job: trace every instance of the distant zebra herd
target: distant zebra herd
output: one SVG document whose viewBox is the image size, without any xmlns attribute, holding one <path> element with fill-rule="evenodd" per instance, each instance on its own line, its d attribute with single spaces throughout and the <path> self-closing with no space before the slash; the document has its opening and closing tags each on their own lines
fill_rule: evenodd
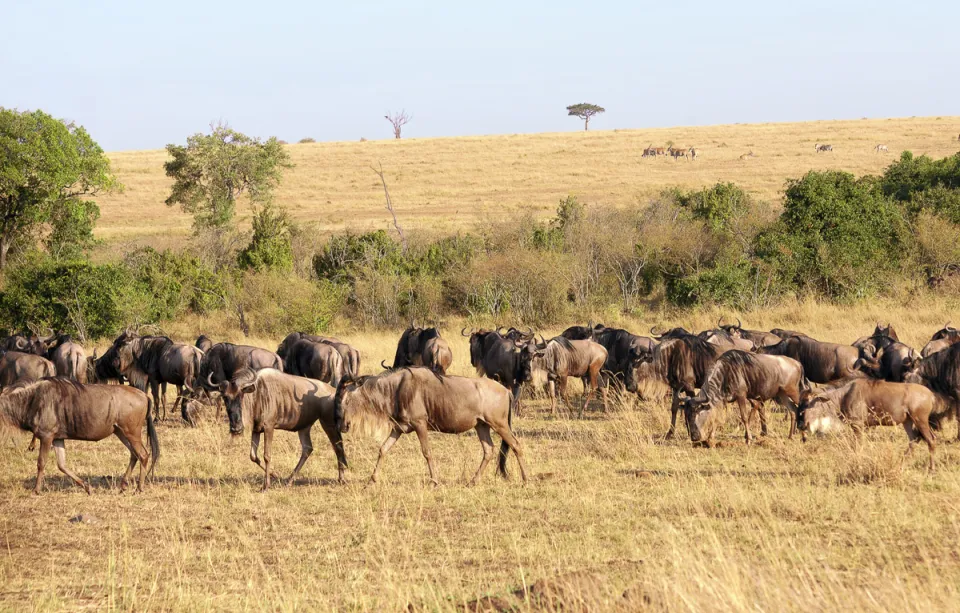
<svg viewBox="0 0 960 613">
<path fill-rule="evenodd" d="M 696 160 L 700 154 L 700 150 L 692 147 L 688 148 L 671 146 L 667 147 L 654 147 L 652 144 L 643 150 L 641 158 L 664 156 L 668 156 L 673 157 L 675 161 L 681 157 L 690 160 Z M 815 143 L 815 152 L 820 153 L 833 152 L 833 146 L 830 144 Z M 875 153 L 889 153 L 889 149 L 887 145 L 883 144 L 877 144 L 874 148 Z M 744 161 L 757 156 L 751 151 L 741 155 L 737 159 Z"/>
</svg>

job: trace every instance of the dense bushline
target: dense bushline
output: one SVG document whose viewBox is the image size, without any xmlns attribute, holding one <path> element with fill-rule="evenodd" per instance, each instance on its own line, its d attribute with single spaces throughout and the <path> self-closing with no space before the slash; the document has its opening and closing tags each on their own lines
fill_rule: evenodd
<svg viewBox="0 0 960 613">
<path fill-rule="evenodd" d="M 116 264 L 95 265 L 83 260 L 54 259 L 41 250 L 18 263 L 6 276 L 0 300 L 0 327 L 19 329 L 32 324 L 92 336 L 109 336 L 125 324 L 162 322 L 190 314 L 228 316 L 257 334 L 276 336 L 293 329 L 322 332 L 334 325 L 395 326 L 411 321 L 441 321 L 448 316 L 549 325 L 596 314 L 608 317 L 617 312 L 634 314 L 666 304 L 681 307 L 716 304 L 749 310 L 800 297 L 845 301 L 892 294 L 928 285 L 932 291 L 954 291 L 951 275 L 960 268 L 960 154 L 938 161 L 905 153 L 880 176 L 859 177 L 839 171 L 813 171 L 786 183 L 782 206 L 756 201 L 735 184 L 723 183 L 697 190 L 672 189 L 635 208 L 618 209 L 582 202 L 572 195 L 559 203 L 555 217 L 542 223 L 529 216 L 483 225 L 472 232 L 443 237 L 409 236 L 406 249 L 392 232 L 343 233 L 317 244 L 309 231 L 291 223 L 280 207 L 269 204 L 258 209 L 253 234 L 214 235 L 181 252 L 139 249 Z"/>
</svg>

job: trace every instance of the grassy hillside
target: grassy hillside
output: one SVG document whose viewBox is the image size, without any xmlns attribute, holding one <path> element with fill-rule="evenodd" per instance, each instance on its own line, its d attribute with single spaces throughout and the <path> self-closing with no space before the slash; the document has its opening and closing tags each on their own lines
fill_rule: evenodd
<svg viewBox="0 0 960 613">
<path fill-rule="evenodd" d="M 320 231 L 377 229 L 387 227 L 382 187 L 370 167 L 382 162 L 401 222 L 410 230 L 453 230 L 470 227 L 483 220 L 524 214 L 545 215 L 555 211 L 557 200 L 573 192 L 586 202 L 628 207 L 670 185 L 696 186 L 731 180 L 763 199 L 776 200 L 785 180 L 813 169 L 842 169 L 858 174 L 878 172 L 904 149 L 941 158 L 959 150 L 960 117 L 927 118 L 835 121 L 471 137 L 300 144 L 288 146 L 296 168 L 288 173 L 277 197 L 297 219 L 316 223 Z M 101 198 L 102 217 L 95 233 L 114 249 L 138 242 L 160 247 L 178 244 L 189 234 L 191 217 L 162 203 L 169 193 L 169 182 L 163 174 L 164 150 L 113 153 L 109 154 L 126 192 Z M 675 145 L 700 148 L 701 156 L 696 162 L 663 158 L 641 159 L 642 149 L 648 145 L 665 146 L 671 140 Z M 815 154 L 815 142 L 833 144 L 833 153 Z M 880 142 L 889 146 L 890 155 L 874 153 L 873 147 Z M 742 161 L 738 158 L 751 150 L 756 157 Z"/>
</svg>

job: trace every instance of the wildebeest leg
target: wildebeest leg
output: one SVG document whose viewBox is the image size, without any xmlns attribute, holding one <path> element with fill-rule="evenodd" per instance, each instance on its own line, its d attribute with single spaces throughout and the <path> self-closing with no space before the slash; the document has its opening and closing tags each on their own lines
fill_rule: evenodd
<svg viewBox="0 0 960 613">
<path fill-rule="evenodd" d="M 388 437 L 382 444 L 379 450 L 378 458 L 373 472 L 370 479 L 371 483 L 376 483 L 381 463 L 385 455 L 398 439 L 402 433 L 396 425 Z"/>
<path fill-rule="evenodd" d="M 935 464 L 934 453 L 936 444 L 935 443 L 935 438 L 930 428 L 927 420 L 923 420 L 915 425 L 920 430 L 920 434 L 928 446 L 929 456 L 929 472 L 932 473 L 935 471 Z"/>
<path fill-rule="evenodd" d="M 154 401 L 155 420 L 159 421 L 161 419 L 160 414 L 161 405 L 160 400 L 160 384 L 151 380 L 149 383 L 150 388 Z M 165 412 L 166 408 L 163 404 L 163 417 L 165 420 Z"/>
<path fill-rule="evenodd" d="M 517 439 L 508 425 L 502 424 L 489 424 L 498 434 L 506 445 L 513 450 L 517 458 L 519 464 L 522 480 L 527 481 L 526 469 L 522 450 Z M 500 462 L 498 469 L 500 475 L 506 478 L 506 451 L 501 447 Z"/>
<path fill-rule="evenodd" d="M 338 483 L 345 483 L 344 473 L 348 465 L 343 444 L 342 436 L 339 430 L 334 426 L 327 426 L 321 423 L 322 427 L 334 449 L 338 462 Z"/>
<path fill-rule="evenodd" d="M 37 466 L 37 475 L 34 493 L 39 495 L 43 488 L 45 464 L 51 448 L 53 440 L 52 438 L 40 438 L 40 448 Z"/>
<path fill-rule="evenodd" d="M 313 449 L 311 437 L 311 425 L 298 431 L 298 435 L 301 446 L 301 456 L 290 477 L 286 480 L 285 485 L 291 485 L 305 463 L 312 453 Z"/>
<path fill-rule="evenodd" d="M 434 485 L 439 485 L 431 453 L 426 424 L 415 425 L 414 428 L 420 442 L 422 453 L 427 463 L 430 477 L 431 480 Z"/>
<path fill-rule="evenodd" d="M 493 456 L 494 452 L 494 447 L 490 431 L 490 426 L 483 422 L 478 422 L 475 428 L 482 447 L 483 458 L 477 471 L 471 480 L 469 485 L 475 485 L 479 480 L 483 472 Z"/>
<path fill-rule="evenodd" d="M 31 441 L 28 446 L 27 451 L 34 451 L 36 448 L 36 444 L 38 440 L 37 435 L 33 433 Z"/>
<path fill-rule="evenodd" d="M 761 436 L 767 436 L 768 432 L 765 406 L 762 401 L 752 400 L 751 403 L 752 407 L 751 418 L 752 420 L 752 412 L 756 412 L 759 417 L 761 425 Z"/>
<path fill-rule="evenodd" d="M 738 398 L 737 403 L 740 415 L 745 431 L 745 441 L 748 446 L 753 438 L 750 432 L 750 417 L 751 411 L 748 410 L 748 402 L 743 398 Z"/>
<path fill-rule="evenodd" d="M 264 464 L 258 456 L 261 432 L 253 432 L 251 438 L 251 446 L 250 459 L 262 469 L 267 470 Z M 280 480 L 280 477 L 274 473 L 272 477 Z"/>
<path fill-rule="evenodd" d="M 548 384 L 547 382 L 549 396 L 551 401 L 551 414 L 556 417 L 557 411 L 557 379 L 548 379 Z"/>
<path fill-rule="evenodd" d="M 66 463 L 65 448 L 63 439 L 57 439 L 53 441 L 53 445 L 56 459 L 59 470 L 72 479 L 75 483 L 83 488 L 88 495 L 91 494 L 91 490 L 88 484 L 86 483 L 67 468 Z"/>
<path fill-rule="evenodd" d="M 129 476 L 135 460 L 139 460 L 140 464 L 140 469 L 137 487 L 137 493 L 142 491 L 150 460 L 150 454 L 143 442 L 139 428 L 132 431 L 122 431 L 115 428 L 115 433 L 128 448 L 131 452 L 131 463 L 121 484 L 121 490 L 123 489 Z"/>
<path fill-rule="evenodd" d="M 582 378 L 583 388 L 583 394 L 582 401 L 579 412 L 578 418 L 582 418 L 584 412 L 588 406 L 593 395 L 594 387 L 590 381 L 589 375 Z"/>
<path fill-rule="evenodd" d="M 671 425 L 664 439 L 673 439 L 675 432 L 675 427 L 679 405 L 680 398 L 679 397 L 680 391 L 677 389 L 672 390 L 671 415 Z"/>
<path fill-rule="evenodd" d="M 130 441 L 120 428 L 115 426 L 114 429 L 114 433 L 118 438 L 130 452 L 130 460 L 127 468 L 121 480 L 120 487 L 120 491 L 122 492 L 127 488 L 128 481 L 134 467 L 138 461 L 138 457 Z"/>
<path fill-rule="evenodd" d="M 271 481 L 271 475 L 270 468 L 273 431 L 274 430 L 265 428 L 263 433 L 264 435 L 264 440 L 263 455 L 265 475 L 262 491 L 266 492 L 269 489 Z"/>
</svg>

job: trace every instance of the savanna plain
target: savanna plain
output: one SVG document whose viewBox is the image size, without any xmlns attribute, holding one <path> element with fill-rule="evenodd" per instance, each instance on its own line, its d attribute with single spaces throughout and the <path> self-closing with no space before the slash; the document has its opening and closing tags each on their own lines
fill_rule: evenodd
<svg viewBox="0 0 960 613">
<path fill-rule="evenodd" d="M 386 458 L 379 484 L 368 485 L 380 440 L 351 431 L 346 437 L 347 485 L 336 484 L 335 458 L 319 431 L 314 436 L 315 450 L 296 483 L 259 493 L 262 473 L 248 458 L 249 437 L 232 438 L 222 417 L 207 408 L 198 427 L 190 429 L 171 417 L 159 424 L 162 454 L 155 475 L 142 494 L 118 493 L 119 478 L 129 456 L 118 440 L 67 443 L 68 463 L 95 488 L 89 497 L 48 465 L 47 492 L 33 496 L 36 452 L 27 452 L 28 434 L 0 430 L 0 608 L 15 610 L 346 610 L 355 611 L 542 610 L 956 610 L 960 588 L 960 446 L 953 421 L 937 439 L 938 472 L 928 475 L 923 445 L 900 465 L 907 439 L 899 428 L 875 428 L 859 444 L 849 435 L 788 441 L 786 416 L 774 412 L 769 436 L 748 447 L 731 412 L 717 448 L 695 450 L 685 436 L 663 441 L 670 417 L 664 388 L 652 384 L 639 396 L 614 394 L 606 411 L 595 401 L 581 420 L 568 411 L 551 416 L 547 401 L 534 393 L 514 421 L 531 473 L 523 485 L 512 457 L 506 482 L 490 471 L 476 488 L 465 486 L 482 457 L 475 434 L 430 436 L 442 484 L 431 487 L 415 436 L 404 436 Z M 634 207 L 665 186 L 734 181 L 774 205 L 783 182 L 812 168 L 841 168 L 858 174 L 880 171 L 902 148 L 941 157 L 957 151 L 958 118 L 921 118 L 424 140 L 290 145 L 295 168 L 280 194 L 298 219 L 315 223 L 318 232 L 386 227 L 381 188 L 369 166 L 383 162 L 400 219 L 416 230 L 469 229 L 481 220 L 520 214 L 549 215 L 559 198 L 575 192 L 587 202 Z M 892 321 L 904 342 L 920 348 L 945 321 L 956 320 L 957 301 L 923 294 L 851 307 L 800 301 L 760 312 L 662 311 L 605 323 L 643 334 L 654 324 L 709 329 L 719 317 L 741 317 L 748 328 L 796 328 L 822 340 L 847 343 L 870 332 L 877 321 Z M 163 152 L 130 152 L 111 155 L 127 191 L 102 200 L 101 255 L 126 242 L 164 246 L 189 238 L 189 217 L 164 205 Z M 364 374 L 378 372 L 381 359 L 391 360 L 400 331 L 345 328 L 331 331 L 362 352 Z M 642 147 L 669 141 L 702 149 L 698 161 L 640 160 Z M 473 376 L 461 322 L 446 322 L 442 330 L 454 350 L 453 374 Z M 282 473 L 293 468 L 300 450 L 294 433 L 277 433 L 272 460 Z M 215 323 L 193 319 L 170 324 L 163 332 L 187 341 Z M 279 338 L 245 338 L 222 328 L 218 338 L 276 349 Z M 814 154 L 814 142 L 833 143 L 834 154 Z M 890 157 L 872 151 L 877 143 L 888 144 Z"/>
</svg>

